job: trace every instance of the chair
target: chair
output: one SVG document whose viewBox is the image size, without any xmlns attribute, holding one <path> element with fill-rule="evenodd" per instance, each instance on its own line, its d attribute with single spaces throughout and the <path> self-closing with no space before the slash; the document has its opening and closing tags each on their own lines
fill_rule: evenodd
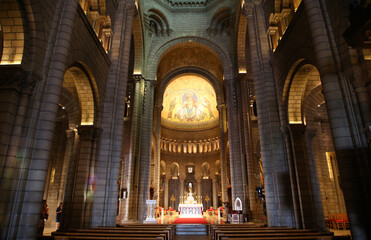
<svg viewBox="0 0 371 240">
<path fill-rule="evenodd" d="M 335 226 L 337 230 L 342 230 L 340 229 L 344 230 L 349 229 L 349 221 L 347 215 L 348 214 L 336 214 L 335 219 Z"/>
<path fill-rule="evenodd" d="M 336 225 L 335 223 L 336 219 L 336 215 L 334 214 L 329 214 L 327 218 L 325 218 L 326 227 L 330 229 L 336 229 Z"/>
</svg>

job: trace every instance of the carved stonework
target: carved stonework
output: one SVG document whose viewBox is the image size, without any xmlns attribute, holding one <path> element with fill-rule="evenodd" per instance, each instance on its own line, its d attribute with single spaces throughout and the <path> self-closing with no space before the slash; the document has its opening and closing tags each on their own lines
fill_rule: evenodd
<svg viewBox="0 0 371 240">
<path fill-rule="evenodd" d="M 216 2 L 216 0 L 196 0 L 192 1 L 188 0 L 160 0 L 158 1 L 162 1 L 166 3 L 172 7 L 176 8 L 193 7 L 206 7 L 214 2 Z"/>
<path fill-rule="evenodd" d="M 235 15 L 230 8 L 222 8 L 222 9 L 216 12 L 211 20 L 209 28 L 206 30 L 209 35 L 214 36 L 219 35 L 223 35 L 230 36 L 233 32 L 234 27 Z"/>
<path fill-rule="evenodd" d="M 147 12 L 149 13 L 144 13 L 144 24 L 147 30 L 150 37 L 154 35 L 155 36 L 159 37 L 160 36 L 169 36 L 173 32 L 170 28 L 168 21 L 165 15 L 160 11 L 156 9 L 151 9 Z"/>
<path fill-rule="evenodd" d="M 132 75 L 132 78 L 134 82 L 139 82 L 143 79 L 142 75 L 138 74 L 134 74 L 136 75 Z"/>
</svg>

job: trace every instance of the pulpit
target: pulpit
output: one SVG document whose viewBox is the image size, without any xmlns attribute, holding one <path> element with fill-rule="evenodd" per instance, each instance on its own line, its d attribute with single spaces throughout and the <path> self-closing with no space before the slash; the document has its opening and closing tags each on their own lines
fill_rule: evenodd
<svg viewBox="0 0 371 240">
<path fill-rule="evenodd" d="M 147 217 L 144 222 L 145 223 L 156 223 L 155 213 L 156 203 L 158 201 L 154 200 L 146 200 L 147 208 L 148 212 L 147 210 Z"/>
</svg>

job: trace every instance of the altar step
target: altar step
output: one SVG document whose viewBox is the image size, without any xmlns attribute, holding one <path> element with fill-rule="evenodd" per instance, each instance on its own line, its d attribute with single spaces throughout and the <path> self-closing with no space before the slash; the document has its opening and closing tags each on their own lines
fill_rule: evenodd
<svg viewBox="0 0 371 240">
<path fill-rule="evenodd" d="M 175 234 L 178 235 L 208 235 L 208 225 L 204 224 L 178 224 L 176 225 Z"/>
</svg>

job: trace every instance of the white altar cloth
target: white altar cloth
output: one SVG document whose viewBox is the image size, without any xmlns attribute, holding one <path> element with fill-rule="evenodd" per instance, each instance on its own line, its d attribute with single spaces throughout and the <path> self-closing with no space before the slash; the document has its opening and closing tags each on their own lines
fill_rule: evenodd
<svg viewBox="0 0 371 240">
<path fill-rule="evenodd" d="M 201 204 L 179 204 L 178 210 L 179 208 L 180 216 L 178 217 L 185 218 L 193 218 L 202 217 L 203 205 Z"/>
</svg>

